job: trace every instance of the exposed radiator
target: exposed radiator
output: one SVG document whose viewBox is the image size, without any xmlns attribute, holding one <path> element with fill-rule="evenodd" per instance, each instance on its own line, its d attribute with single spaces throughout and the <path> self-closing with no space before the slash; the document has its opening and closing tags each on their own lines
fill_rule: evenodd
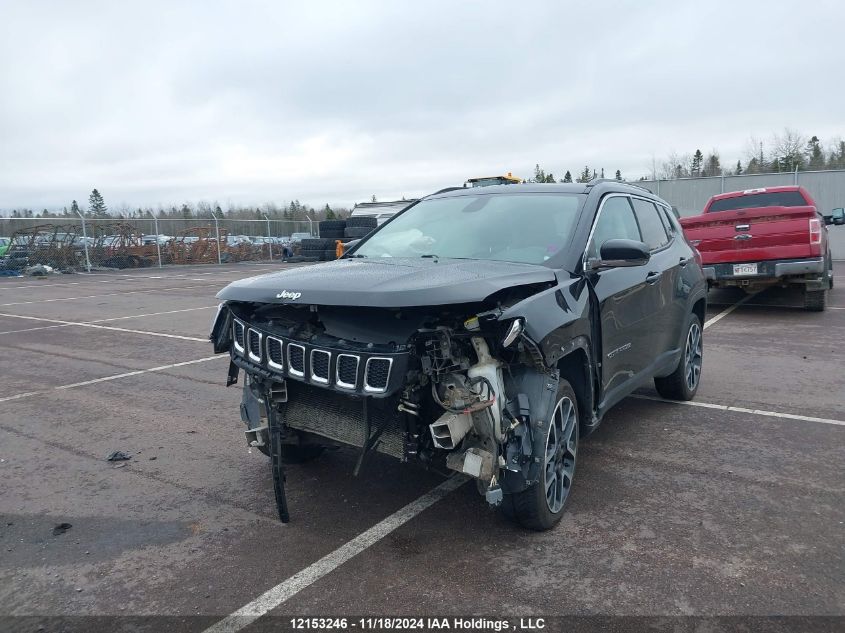
<svg viewBox="0 0 845 633">
<path fill-rule="evenodd" d="M 283 409 L 283 420 L 289 427 L 327 437 L 342 443 L 362 448 L 365 440 L 365 426 L 363 414 L 363 400 L 330 390 L 312 386 L 295 381 L 287 381 L 288 400 Z M 403 456 L 403 432 L 402 422 L 397 411 L 398 398 L 391 397 L 382 399 L 370 398 L 368 402 L 372 435 L 382 428 L 379 442 L 376 448 L 379 452 L 399 458 Z"/>
</svg>

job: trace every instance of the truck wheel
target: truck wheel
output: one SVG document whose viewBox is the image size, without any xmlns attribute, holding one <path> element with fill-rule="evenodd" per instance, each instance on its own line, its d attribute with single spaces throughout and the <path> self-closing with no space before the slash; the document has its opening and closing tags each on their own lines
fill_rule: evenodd
<svg viewBox="0 0 845 633">
<path fill-rule="evenodd" d="M 557 395 L 558 400 L 553 413 L 551 422 L 546 429 L 545 448 L 539 482 L 521 492 L 505 495 L 501 508 L 503 513 L 510 519 L 529 529 L 540 531 L 549 530 L 559 522 L 570 496 L 576 465 L 579 430 L 577 396 L 567 380 L 561 379 Z"/>
<path fill-rule="evenodd" d="M 827 296 L 828 290 L 805 290 L 804 295 L 804 306 L 807 311 L 824 311 L 826 307 Z"/>
<path fill-rule="evenodd" d="M 691 314 L 687 323 L 687 332 L 682 356 L 677 367 L 668 377 L 655 377 L 654 382 L 658 393 L 664 398 L 675 400 L 691 400 L 695 395 L 699 385 L 703 359 L 703 339 L 701 323 L 697 315 Z"/>
</svg>

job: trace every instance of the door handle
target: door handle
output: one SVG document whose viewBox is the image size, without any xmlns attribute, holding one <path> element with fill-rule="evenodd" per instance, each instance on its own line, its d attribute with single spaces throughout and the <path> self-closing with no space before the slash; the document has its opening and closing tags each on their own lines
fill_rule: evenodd
<svg viewBox="0 0 845 633">
<path fill-rule="evenodd" d="M 684 267 L 693 259 L 690 257 L 688 258 L 680 258 L 680 259 L 679 263 L 680 267 Z"/>
<path fill-rule="evenodd" d="M 646 277 L 645 281 L 649 284 L 654 284 L 658 282 L 662 278 L 663 272 L 649 272 Z"/>
</svg>

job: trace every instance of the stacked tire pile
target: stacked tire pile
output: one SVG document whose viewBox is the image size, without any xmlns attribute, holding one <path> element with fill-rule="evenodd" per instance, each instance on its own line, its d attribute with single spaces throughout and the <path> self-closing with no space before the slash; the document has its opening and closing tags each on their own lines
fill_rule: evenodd
<svg viewBox="0 0 845 633">
<path fill-rule="evenodd" d="M 345 244 L 366 237 L 377 225 L 377 219 L 370 217 L 351 217 L 345 220 L 327 220 L 319 222 L 319 238 L 303 239 L 301 243 L 301 261 L 330 261 L 336 259 L 336 242 L 340 241 Z"/>
</svg>

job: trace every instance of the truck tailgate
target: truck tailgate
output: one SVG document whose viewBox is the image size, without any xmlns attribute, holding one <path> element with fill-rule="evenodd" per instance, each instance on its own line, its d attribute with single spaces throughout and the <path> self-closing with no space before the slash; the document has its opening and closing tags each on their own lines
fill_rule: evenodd
<svg viewBox="0 0 845 633">
<path fill-rule="evenodd" d="M 820 253 L 820 244 L 810 244 L 810 219 L 817 217 L 815 207 L 811 206 L 786 207 L 776 206 L 714 212 L 680 219 L 685 234 L 701 253 L 704 264 L 761 261 L 777 259 L 795 259 L 805 257 L 818 257 Z"/>
</svg>

